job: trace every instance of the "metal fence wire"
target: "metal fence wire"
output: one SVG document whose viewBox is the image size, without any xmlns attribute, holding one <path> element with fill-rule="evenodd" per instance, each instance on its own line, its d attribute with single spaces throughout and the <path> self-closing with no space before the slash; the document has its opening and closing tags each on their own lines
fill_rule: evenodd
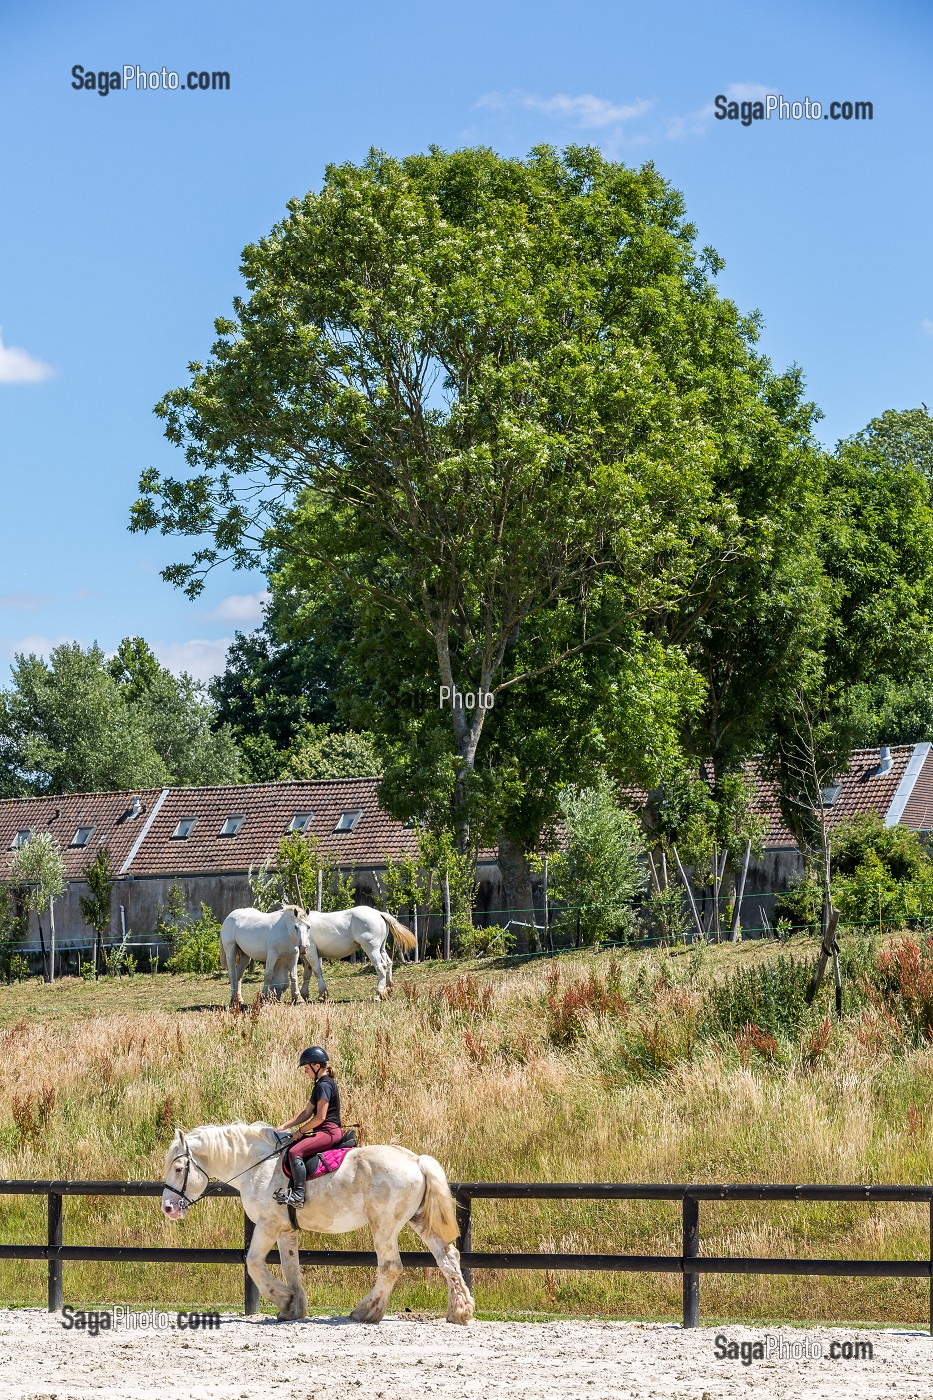
<svg viewBox="0 0 933 1400">
<path fill-rule="evenodd" d="M 933 1186 L 877 1185 L 791 1185 L 739 1184 L 719 1185 L 615 1183 L 468 1183 L 451 1183 L 457 1206 L 461 1263 L 469 1286 L 474 1270 L 499 1269 L 673 1273 L 683 1275 L 683 1327 L 700 1325 L 700 1275 L 729 1273 L 927 1279 L 930 1287 L 929 1329 L 933 1335 Z M 925 1259 L 913 1260 L 717 1257 L 700 1254 L 700 1204 L 732 1201 L 926 1203 L 929 1211 L 929 1252 Z M 484 1199 L 585 1200 L 638 1200 L 665 1201 L 680 1205 L 682 1238 L 680 1255 L 587 1254 L 473 1251 L 472 1245 L 472 1202 Z M 45 1244 L 19 1244 L 0 1239 L 0 1258 L 47 1261 L 49 1311 L 58 1312 L 64 1305 L 63 1265 L 68 1261 L 172 1263 L 207 1263 L 239 1266 L 243 1272 L 245 1314 L 259 1312 L 260 1296 L 246 1269 L 246 1256 L 252 1235 L 252 1222 L 244 1215 L 243 1248 L 72 1246 L 63 1244 L 64 1197 L 71 1195 L 159 1196 L 164 1188 L 161 1182 L 1 1180 L 0 1195 L 44 1195 L 47 1199 L 47 1236 Z M 299 1251 L 302 1265 L 375 1267 L 375 1253 L 337 1249 Z M 426 1253 L 402 1253 L 402 1262 L 407 1267 L 434 1268 L 434 1257 Z M 239 1194 L 229 1185 L 213 1183 L 204 1194 L 210 1197 L 231 1197 Z M 268 1257 L 277 1263 L 277 1250 Z"/>
</svg>

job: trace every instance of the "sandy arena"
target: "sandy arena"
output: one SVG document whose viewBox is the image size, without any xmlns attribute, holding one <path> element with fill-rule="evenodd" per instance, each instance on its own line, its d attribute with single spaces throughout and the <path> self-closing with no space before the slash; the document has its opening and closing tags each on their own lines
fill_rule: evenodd
<svg viewBox="0 0 933 1400">
<path fill-rule="evenodd" d="M 923 1333 L 829 1329 L 702 1328 L 687 1333 L 672 1325 L 593 1321 L 525 1322 L 479 1322 L 465 1329 L 421 1317 L 392 1316 L 374 1328 L 325 1317 L 284 1324 L 265 1318 L 224 1317 L 218 1331 L 200 1333 L 120 1328 L 92 1337 L 37 1309 L 0 1310 L 0 1395 L 23 1400 L 110 1400 L 114 1397 L 183 1397 L 187 1400 L 318 1400 L 326 1394 L 394 1400 L 518 1397 L 540 1400 L 660 1397 L 692 1400 L 768 1396 L 783 1400 L 831 1397 L 927 1400 L 933 1395 L 933 1338 Z M 717 1336 L 736 1343 L 781 1345 L 809 1349 L 811 1359 L 733 1360 L 716 1358 Z M 872 1360 L 828 1360 L 832 1343 L 872 1342 Z M 821 1344 L 826 1359 L 811 1358 Z"/>
</svg>

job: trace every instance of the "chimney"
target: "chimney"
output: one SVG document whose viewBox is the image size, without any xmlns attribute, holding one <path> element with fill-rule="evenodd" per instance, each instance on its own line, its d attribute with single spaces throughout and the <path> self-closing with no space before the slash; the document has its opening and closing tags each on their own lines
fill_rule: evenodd
<svg viewBox="0 0 933 1400">
<path fill-rule="evenodd" d="M 879 753 L 879 766 L 870 776 L 874 778 L 887 775 L 891 770 L 893 766 L 893 760 L 889 746 L 881 746 Z"/>
</svg>

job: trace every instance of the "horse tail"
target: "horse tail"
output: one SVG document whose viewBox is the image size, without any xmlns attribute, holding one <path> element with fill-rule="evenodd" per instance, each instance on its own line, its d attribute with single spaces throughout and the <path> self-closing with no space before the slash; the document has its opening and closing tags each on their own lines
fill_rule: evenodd
<svg viewBox="0 0 933 1400">
<path fill-rule="evenodd" d="M 393 937 L 394 944 L 400 944 L 403 948 L 413 949 L 416 945 L 416 940 L 412 932 L 402 924 L 392 915 L 380 910 L 381 915 Z"/>
<path fill-rule="evenodd" d="M 226 972 L 228 968 L 226 953 L 222 939 L 220 942 L 220 970 Z"/>
<path fill-rule="evenodd" d="M 418 1156 L 418 1163 L 425 1180 L 425 1196 L 419 1213 L 427 1231 L 440 1237 L 445 1244 L 455 1243 L 459 1236 L 455 1202 L 442 1166 L 436 1159 L 428 1155 Z"/>
</svg>

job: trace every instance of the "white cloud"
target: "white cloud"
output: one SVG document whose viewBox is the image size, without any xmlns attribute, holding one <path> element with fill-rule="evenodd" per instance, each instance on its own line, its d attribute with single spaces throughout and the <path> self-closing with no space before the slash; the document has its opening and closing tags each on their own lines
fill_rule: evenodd
<svg viewBox="0 0 933 1400">
<path fill-rule="evenodd" d="M 216 607 L 206 614 L 210 620 L 233 623 L 259 623 L 263 615 L 264 604 L 272 597 L 266 589 L 255 593 L 242 595 L 232 595 L 225 599 Z"/>
<path fill-rule="evenodd" d="M 17 347 L 4 345 L 0 336 L 0 383 L 17 383 L 40 382 L 49 378 L 53 373 L 52 368 L 26 351 Z"/>
<path fill-rule="evenodd" d="M 485 94 L 474 104 L 475 108 L 498 110 L 517 108 L 532 111 L 570 123 L 580 129 L 602 129 L 623 124 L 644 115 L 652 106 L 652 102 L 639 99 L 627 105 L 620 105 L 610 100 L 587 93 L 572 95 L 560 93 L 547 97 L 517 89 L 507 93 L 493 92 Z"/>
<path fill-rule="evenodd" d="M 924 334 L 928 336 L 933 336 L 933 319 L 928 318 L 924 318 L 921 322 L 921 327 Z"/>
<path fill-rule="evenodd" d="M 0 638 L 0 653 L 10 660 L 17 654 L 29 655 L 34 654 L 47 659 L 53 649 L 61 644 L 75 641 L 72 635 L 49 636 L 44 634 L 27 634 L 29 635 L 13 638 Z"/>
<path fill-rule="evenodd" d="M 152 648 L 160 663 L 176 674 L 186 672 L 199 680 L 206 681 L 219 674 L 225 669 L 227 651 L 233 641 L 232 636 L 211 640 L 197 639 L 184 642 L 171 643 L 153 642 Z"/>
<path fill-rule="evenodd" d="M 52 601 L 52 595 L 19 591 L 0 595 L 0 609 L 19 610 L 31 610 L 43 607 Z"/>
<path fill-rule="evenodd" d="M 704 134 L 715 113 L 714 104 L 712 100 L 701 108 L 691 113 L 669 119 L 665 133 L 668 138 L 676 140 Z M 723 95 L 730 101 L 762 101 L 776 90 L 761 83 L 729 83 L 723 90 Z"/>
</svg>

